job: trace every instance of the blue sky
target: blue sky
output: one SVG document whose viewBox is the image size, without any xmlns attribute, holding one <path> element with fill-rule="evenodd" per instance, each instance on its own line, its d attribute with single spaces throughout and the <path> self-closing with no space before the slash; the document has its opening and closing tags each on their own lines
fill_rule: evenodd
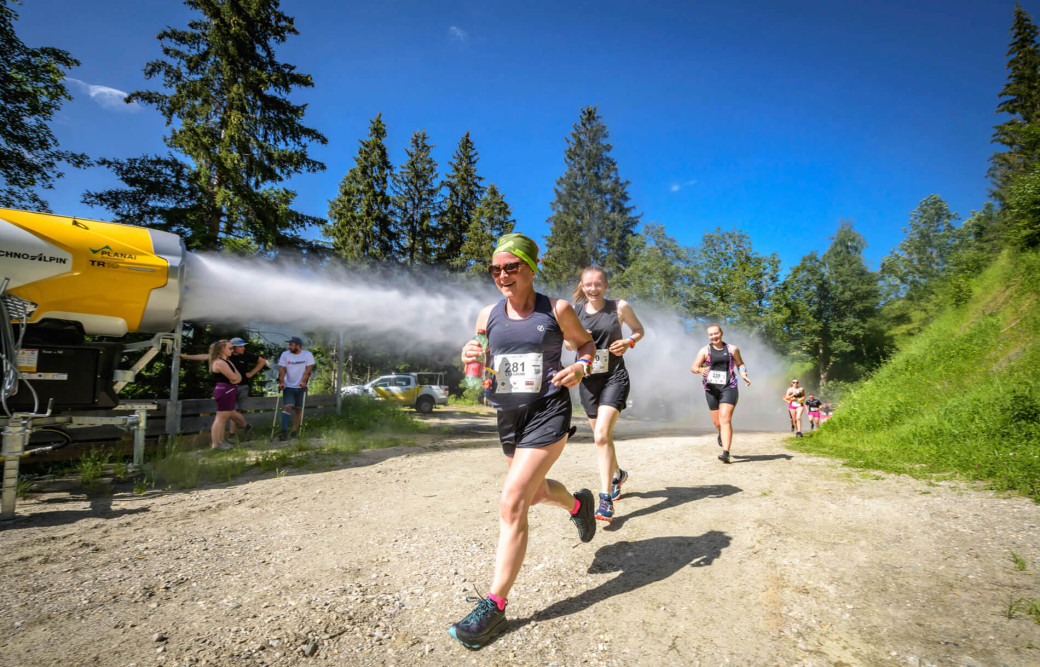
<svg viewBox="0 0 1040 667">
<path fill-rule="evenodd" d="M 382 112 L 392 159 L 399 165 L 412 132 L 426 129 L 442 174 L 460 137 L 469 130 L 480 156 L 477 172 L 500 189 L 514 210 L 518 230 L 542 240 L 556 179 L 563 173 L 564 142 L 584 105 L 596 105 L 608 128 L 621 175 L 644 222 L 659 222 L 683 245 L 695 245 L 707 230 L 739 228 L 749 234 L 757 252 L 779 254 L 786 270 L 811 250 L 823 251 L 841 219 L 852 219 L 869 244 L 865 255 L 874 268 L 899 240 L 910 213 L 925 196 L 939 193 L 962 218 L 984 204 L 997 96 L 1003 84 L 1014 2 L 655 2 L 426 2 L 422 0 L 331 3 L 308 0 L 283 0 L 282 10 L 294 18 L 300 34 L 281 47 L 280 58 L 314 77 L 315 87 L 294 96 L 309 105 L 305 123 L 323 132 L 330 142 L 310 152 L 328 171 L 294 178 L 298 209 L 323 217 L 373 118 Z M 83 64 L 69 73 L 74 96 L 52 123 L 62 147 L 98 157 L 128 157 L 163 151 L 164 122 L 152 108 L 127 109 L 118 93 L 156 87 L 142 75 L 143 64 L 161 55 L 155 35 L 166 26 L 184 27 L 193 14 L 175 0 L 107 0 L 93 3 L 52 0 L 28 0 L 18 11 L 17 31 L 26 44 L 67 49 Z M 107 212 L 80 204 L 82 192 L 116 184 L 107 170 L 70 172 L 46 197 L 55 212 L 105 219 Z M 1037 20 L 1037 8 L 1026 2 L 1023 7 Z"/>
</svg>

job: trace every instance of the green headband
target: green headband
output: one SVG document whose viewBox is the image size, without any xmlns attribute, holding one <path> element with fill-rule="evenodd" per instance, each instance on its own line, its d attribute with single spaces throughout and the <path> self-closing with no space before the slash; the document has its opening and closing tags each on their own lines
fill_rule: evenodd
<svg viewBox="0 0 1040 667">
<path fill-rule="evenodd" d="M 516 233 L 503 235 L 498 241 L 496 247 L 493 252 L 493 255 L 501 252 L 511 253 L 518 257 L 522 260 L 531 268 L 532 272 L 537 273 L 538 247 L 536 243 L 531 239 L 522 234 Z"/>
</svg>

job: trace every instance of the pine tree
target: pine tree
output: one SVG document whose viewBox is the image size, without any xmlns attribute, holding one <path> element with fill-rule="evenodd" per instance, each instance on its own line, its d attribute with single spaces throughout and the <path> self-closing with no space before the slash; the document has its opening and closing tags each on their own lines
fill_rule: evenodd
<svg viewBox="0 0 1040 667">
<path fill-rule="evenodd" d="M 881 263 L 881 276 L 893 296 L 908 296 L 915 299 L 920 298 L 935 286 L 935 281 L 945 274 L 948 265 L 958 245 L 958 234 L 954 224 L 959 215 L 950 211 L 945 201 L 938 195 L 931 195 L 923 200 L 910 216 L 909 227 L 903 229 L 906 236 Z"/>
<path fill-rule="evenodd" d="M 515 224 L 510 207 L 494 184 L 490 184 L 474 211 L 459 257 L 452 264 L 452 268 L 458 271 L 479 274 L 484 272 L 493 252 L 497 239 L 513 230 Z"/>
<path fill-rule="evenodd" d="M 830 358 L 826 326 L 827 308 L 830 298 L 825 268 L 815 250 L 801 259 L 778 286 L 772 297 L 772 307 L 769 312 L 767 331 L 768 337 L 775 348 L 787 355 L 795 355 L 814 360 L 818 379 L 825 380 L 833 362 Z"/>
<path fill-rule="evenodd" d="M 621 181 L 616 162 L 610 154 L 613 147 L 608 141 L 608 131 L 595 106 L 581 109 L 580 117 L 568 139 L 564 157 L 566 171 L 557 181 L 549 219 L 550 233 L 546 238 L 542 277 L 549 285 L 560 286 L 569 284 L 586 265 L 597 264 L 603 267 L 612 275 L 620 274 L 628 265 L 629 241 L 640 218 L 629 203 L 628 181 Z"/>
<path fill-rule="evenodd" d="M 84 203 L 105 208 L 111 211 L 119 222 L 139 226 L 145 226 L 172 232 L 181 236 L 190 250 L 202 249 L 203 236 L 195 232 L 203 221 L 198 204 L 206 198 L 189 165 L 169 153 L 164 156 L 155 155 L 121 160 L 100 159 L 98 164 L 111 170 L 128 188 L 86 193 L 83 198 Z"/>
<path fill-rule="evenodd" d="M 340 183 L 338 196 L 329 202 L 329 223 L 324 232 L 332 241 L 334 252 L 352 262 L 368 260 L 382 262 L 395 261 L 400 255 L 400 242 L 392 212 L 392 203 L 389 186 L 393 170 L 384 141 L 386 137 L 386 128 L 379 113 L 371 122 L 368 138 L 360 142 L 355 164 Z"/>
<path fill-rule="evenodd" d="M 165 58 L 147 63 L 144 75 L 161 80 L 165 91 L 137 91 L 126 99 L 155 106 L 172 128 L 165 143 L 180 156 L 189 171 L 193 186 L 203 196 L 186 219 L 190 221 L 193 247 L 214 248 L 243 238 L 265 249 L 299 243 L 298 231 L 322 220 L 292 210 L 295 192 L 277 185 L 295 174 L 323 171 L 325 165 L 308 157 L 308 143 L 327 143 L 323 134 L 301 123 L 307 105 L 292 104 L 287 97 L 296 89 L 314 86 L 310 76 L 297 72 L 295 66 L 277 61 L 275 47 L 297 33 L 292 19 L 279 10 L 279 0 L 185 0 L 185 5 L 202 14 L 184 29 L 167 28 L 158 35 Z M 118 190 L 86 195 L 98 201 L 118 202 L 119 210 L 133 209 L 135 201 L 146 200 L 150 189 Z M 146 177 L 149 169 L 142 169 L 134 176 Z"/>
<path fill-rule="evenodd" d="M 437 163 L 431 156 L 431 146 L 424 130 L 413 133 L 409 147 L 406 151 L 407 160 L 393 177 L 392 182 L 394 216 L 399 224 L 402 247 L 401 256 L 404 263 L 410 266 L 434 263 L 434 248 L 436 244 L 436 222 L 440 205 L 437 181 Z"/>
<path fill-rule="evenodd" d="M 880 288 L 877 274 L 869 270 L 862 256 L 867 241 L 853 229 L 852 222 L 842 221 L 828 249 L 821 257 L 825 272 L 827 299 L 824 306 L 824 333 L 825 341 L 820 362 L 821 372 L 820 383 L 825 384 L 834 370 L 848 378 L 859 377 L 881 358 L 877 314 L 880 301 Z"/>
<path fill-rule="evenodd" d="M 444 192 L 443 207 L 438 223 L 438 237 L 437 262 L 445 266 L 457 265 L 465 240 L 465 236 L 471 225 L 474 211 L 484 195 L 483 178 L 477 175 L 476 167 L 479 157 L 468 131 L 461 139 L 449 165 L 449 171 L 442 185 Z"/>
<path fill-rule="evenodd" d="M 17 36 L 14 25 L 18 15 L 11 7 L 8 0 L 0 0 L 0 115 L 0 176 L 4 180 L 0 190 L 0 206 L 50 211 L 47 203 L 35 190 L 53 188 L 53 183 L 62 176 L 59 165 L 64 163 L 77 167 L 89 166 L 89 160 L 85 155 L 59 149 L 57 139 L 48 124 L 65 100 L 72 99 L 64 83 L 65 71 L 81 64 L 66 51 L 51 47 L 29 48 Z"/>
<path fill-rule="evenodd" d="M 992 194 L 1001 204 L 1006 201 L 1010 184 L 1015 177 L 1029 172 L 1040 156 L 1040 126 L 1036 125 L 1040 117 L 1040 48 L 1037 43 L 1038 30 L 1020 4 L 1016 4 L 1011 32 L 1012 38 L 1008 52 L 1008 79 L 1000 94 L 1002 100 L 997 107 L 997 113 L 1005 113 L 1011 116 L 1008 120 L 996 126 L 992 141 L 1004 147 L 1005 151 L 995 153 L 991 158 L 990 176 L 993 186 Z"/>
</svg>

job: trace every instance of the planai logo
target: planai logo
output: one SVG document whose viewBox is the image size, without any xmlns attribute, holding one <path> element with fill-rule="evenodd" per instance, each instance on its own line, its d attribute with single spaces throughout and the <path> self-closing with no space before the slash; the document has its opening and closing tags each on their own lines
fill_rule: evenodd
<svg viewBox="0 0 1040 667">
<path fill-rule="evenodd" d="M 110 246 L 107 245 L 97 249 L 90 248 L 91 252 L 104 258 L 111 259 L 117 259 L 136 260 L 137 258 L 135 254 L 117 252 L 113 251 Z"/>
</svg>

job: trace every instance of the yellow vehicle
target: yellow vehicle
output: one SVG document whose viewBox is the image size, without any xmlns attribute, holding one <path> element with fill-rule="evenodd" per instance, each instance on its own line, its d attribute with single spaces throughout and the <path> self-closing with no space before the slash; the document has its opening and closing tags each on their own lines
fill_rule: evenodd
<svg viewBox="0 0 1040 667">
<path fill-rule="evenodd" d="M 437 384 L 421 384 L 417 374 L 394 374 L 380 377 L 364 385 L 354 385 L 343 388 L 342 393 L 346 395 L 366 395 L 376 399 L 395 402 L 411 407 L 424 414 L 432 411 L 435 405 L 448 405 L 448 387 Z M 430 374 L 438 376 L 441 374 Z"/>
</svg>

